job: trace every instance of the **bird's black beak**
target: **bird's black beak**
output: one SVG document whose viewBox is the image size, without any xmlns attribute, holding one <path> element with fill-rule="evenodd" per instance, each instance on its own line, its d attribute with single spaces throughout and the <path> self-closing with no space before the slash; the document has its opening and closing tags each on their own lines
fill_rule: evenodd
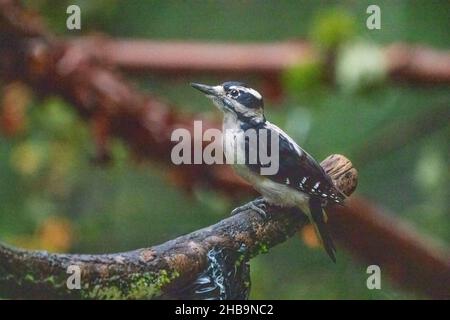
<svg viewBox="0 0 450 320">
<path fill-rule="evenodd" d="M 191 86 L 196 89 L 204 93 L 208 98 L 212 100 L 215 106 L 219 108 L 219 110 L 223 111 L 223 112 L 232 110 L 232 109 L 227 101 L 227 99 L 224 92 L 224 88 L 220 85 L 215 86 L 211 86 L 202 84 L 195 83 L 191 83 Z"/>
<path fill-rule="evenodd" d="M 197 83 L 191 83 L 191 86 L 196 89 L 206 94 L 206 95 L 213 96 L 217 97 L 219 94 L 218 90 L 215 87 Z"/>
</svg>

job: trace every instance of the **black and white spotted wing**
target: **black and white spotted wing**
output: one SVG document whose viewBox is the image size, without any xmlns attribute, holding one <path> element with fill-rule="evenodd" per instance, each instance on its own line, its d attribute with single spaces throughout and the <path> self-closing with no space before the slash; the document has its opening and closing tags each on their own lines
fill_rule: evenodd
<svg viewBox="0 0 450 320">
<path fill-rule="evenodd" d="M 276 126 L 266 121 L 266 122 L 251 127 L 258 132 L 261 130 L 267 130 L 267 150 L 269 153 L 273 150 L 270 144 L 271 139 L 269 135 L 274 134 L 278 136 L 279 148 L 279 169 L 277 173 L 273 175 L 266 175 L 265 177 L 279 183 L 287 185 L 295 189 L 310 195 L 337 203 L 343 203 L 345 196 L 338 190 L 334 186 L 330 177 L 326 174 L 321 166 L 306 152 L 297 145 L 289 136 Z M 256 164 L 246 162 L 247 167 L 254 173 L 261 174 L 261 167 L 269 165 L 262 165 L 259 156 Z M 261 147 L 259 143 L 259 133 L 258 136 L 258 144 L 252 143 L 247 138 L 245 145 L 247 156 L 252 148 L 257 148 Z"/>
</svg>

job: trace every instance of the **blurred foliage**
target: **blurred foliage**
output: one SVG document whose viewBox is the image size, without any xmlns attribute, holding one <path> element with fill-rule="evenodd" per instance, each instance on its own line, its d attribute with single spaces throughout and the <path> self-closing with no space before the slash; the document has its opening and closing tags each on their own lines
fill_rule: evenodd
<svg viewBox="0 0 450 320">
<path fill-rule="evenodd" d="M 448 49 L 449 5 L 446 1 L 377 1 L 382 13 L 382 30 L 370 31 L 365 28 L 366 8 L 373 1 L 210 1 L 202 2 L 160 1 L 124 1 L 38 0 L 25 2 L 44 14 L 51 28 L 60 35 L 71 36 L 99 31 L 119 37 L 134 37 L 247 41 L 265 41 L 312 37 L 317 44 L 327 47 L 346 42 L 337 57 L 336 87 L 325 83 L 320 76 L 325 66 L 312 62 L 287 70 L 282 82 L 289 93 L 276 108 L 271 100 L 266 102 L 267 117 L 283 128 L 319 160 L 334 152 L 349 156 L 361 173 L 358 192 L 413 224 L 419 231 L 432 237 L 446 247 L 450 243 L 449 204 L 449 125 L 440 123 L 418 137 L 403 137 L 403 143 L 394 150 L 373 150 L 370 157 L 363 152 L 375 141 L 388 141 L 391 137 L 380 135 L 385 128 L 417 127 L 427 113 L 432 114 L 440 105 L 449 106 L 450 93 L 447 87 L 412 87 L 384 82 L 384 61 L 379 58 L 378 46 L 395 41 L 415 42 Z M 0 234 L 3 240 L 17 245 L 58 251 L 102 253 L 133 249 L 158 243 L 216 222 L 237 205 L 212 190 L 196 190 L 192 197 L 166 183 L 159 165 L 135 164 L 122 141 L 112 141 L 113 163 L 102 167 L 93 165 L 95 148 L 88 128 L 67 104 L 57 97 L 46 98 L 6 99 L 8 92 L 3 86 L 0 118 L 20 126 L 0 137 Z M 366 266 L 353 261 L 343 249 L 338 251 L 338 264 L 333 265 L 306 230 L 300 237 L 292 239 L 253 260 L 251 264 L 252 298 L 310 299 L 315 298 L 402 299 L 414 296 L 391 287 L 383 277 L 382 290 L 366 290 Z M 191 81 L 214 83 L 226 80 L 218 77 L 166 78 L 150 75 L 134 79 L 142 89 L 156 93 L 185 112 L 200 112 L 208 117 L 220 118 L 206 99 L 193 92 L 187 84 Z M 65 30 L 66 6 L 77 3 L 82 9 L 82 31 Z M 255 79 L 245 75 L 241 78 L 257 88 L 262 84 Z"/>
<path fill-rule="evenodd" d="M 334 8 L 328 8 L 324 11 L 319 11 L 312 22 L 311 33 L 310 37 L 313 43 L 325 50 L 337 47 L 338 45 L 347 41 L 355 35 L 356 31 L 356 22 L 354 16 L 348 11 L 338 7 Z"/>
<path fill-rule="evenodd" d="M 356 91 L 369 88 L 383 82 L 387 77 L 387 64 L 381 48 L 371 43 L 357 43 L 359 42 L 341 48 L 340 50 L 336 67 L 336 82 L 343 90 L 352 91 Z"/>
<path fill-rule="evenodd" d="M 282 75 L 282 80 L 283 86 L 288 93 L 298 99 L 307 98 L 314 98 L 314 96 L 320 95 L 324 85 L 323 81 L 324 67 L 319 59 L 314 60 L 312 59 L 309 61 L 305 61 L 285 70 Z"/>
</svg>

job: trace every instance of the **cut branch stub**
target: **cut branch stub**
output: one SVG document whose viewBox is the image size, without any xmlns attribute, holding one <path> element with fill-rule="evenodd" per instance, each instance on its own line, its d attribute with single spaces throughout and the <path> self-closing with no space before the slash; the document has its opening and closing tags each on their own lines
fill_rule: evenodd
<svg viewBox="0 0 450 320">
<path fill-rule="evenodd" d="M 346 195 L 348 196 L 352 194 L 357 187 L 358 173 L 349 159 L 342 155 L 334 154 L 329 156 L 321 162 L 321 165 L 325 171 L 332 179 L 336 187 Z"/>
</svg>

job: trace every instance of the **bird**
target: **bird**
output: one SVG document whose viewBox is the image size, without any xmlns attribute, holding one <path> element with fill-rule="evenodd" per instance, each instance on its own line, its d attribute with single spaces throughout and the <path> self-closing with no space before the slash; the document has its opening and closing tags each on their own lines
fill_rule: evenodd
<svg viewBox="0 0 450 320">
<path fill-rule="evenodd" d="M 224 154 L 237 150 L 244 153 L 247 157 L 244 163 L 233 164 L 236 173 L 252 185 L 263 196 L 258 200 L 257 205 L 250 203 L 250 206 L 265 217 L 265 204 L 274 205 L 280 207 L 296 207 L 306 214 L 325 250 L 332 261 L 336 263 L 336 250 L 327 226 L 327 216 L 324 209 L 329 202 L 343 205 L 345 196 L 333 183 L 330 177 L 315 159 L 297 144 L 291 137 L 278 127 L 265 119 L 263 97 L 258 91 L 239 81 L 228 81 L 221 84 L 212 86 L 198 83 L 191 83 L 192 87 L 200 91 L 213 101 L 214 105 L 223 112 L 223 131 L 228 133 L 223 135 Z M 266 149 L 276 150 L 270 145 L 275 141 L 278 146 L 278 170 L 273 174 L 261 175 L 261 169 L 268 166 L 260 158 L 258 153 L 257 161 L 250 162 L 247 158 L 251 151 L 261 148 L 259 134 L 257 135 L 259 143 L 252 143 L 249 139 L 238 137 L 250 129 L 259 133 L 263 132 L 276 139 L 267 139 Z M 232 132 L 231 136 L 228 132 Z"/>
</svg>

